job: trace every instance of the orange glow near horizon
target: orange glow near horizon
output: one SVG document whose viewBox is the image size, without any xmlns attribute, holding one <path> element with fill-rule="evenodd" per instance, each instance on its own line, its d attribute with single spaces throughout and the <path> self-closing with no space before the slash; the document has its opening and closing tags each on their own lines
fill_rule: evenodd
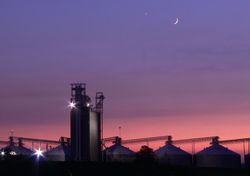
<svg viewBox="0 0 250 176">
<path fill-rule="evenodd" d="M 110 119 L 104 119 L 104 137 L 119 136 L 119 131 L 118 127 L 121 126 L 121 137 L 124 139 L 128 139 L 148 137 L 170 135 L 174 138 L 172 140 L 211 136 L 219 136 L 221 140 L 239 138 L 250 137 L 250 136 L 246 134 L 250 134 L 250 128 L 248 128 L 248 123 L 243 123 L 238 121 L 238 119 L 245 119 L 249 121 L 245 116 L 239 117 L 235 120 L 231 120 L 235 118 L 229 116 L 223 117 L 219 117 L 213 116 L 213 119 L 218 119 L 217 121 L 213 120 L 209 120 L 209 117 L 204 118 L 204 120 L 196 120 L 190 117 L 189 118 L 194 120 L 185 121 L 180 120 L 178 116 L 176 120 L 168 121 L 170 120 L 164 120 L 164 117 L 139 118 L 117 119 L 118 120 Z M 1 135 L 0 140 L 7 139 L 10 135 L 10 129 L 14 129 L 14 136 L 20 136 L 36 138 L 49 139 L 56 140 L 63 136 L 70 137 L 70 129 L 69 124 L 62 124 L 40 125 L 35 125 L 17 125 L 9 127 L 3 126 L 0 130 Z"/>
<path fill-rule="evenodd" d="M 244 134 L 250 134 L 250 130 L 246 127 L 243 126 L 239 127 L 235 122 L 233 126 L 229 122 L 225 124 L 223 129 L 223 122 L 219 123 L 209 122 L 208 120 L 203 122 L 194 122 L 184 123 L 173 122 L 169 123 L 159 120 L 163 118 L 160 117 L 156 118 L 145 118 L 142 122 L 140 118 L 135 118 L 132 120 L 125 121 L 125 120 L 117 122 L 107 119 L 104 124 L 104 137 L 110 137 L 119 135 L 118 127 L 122 126 L 121 138 L 127 139 L 158 136 L 169 135 L 173 136 L 173 140 L 194 138 L 198 137 L 215 136 L 219 136 L 221 140 L 250 137 Z M 68 124 L 62 124 L 58 125 L 45 125 L 19 126 L 13 127 L 14 131 L 14 136 L 18 136 L 34 138 L 45 139 L 58 140 L 62 136 L 69 137 L 70 135 L 69 131 L 70 131 Z M 142 145 L 148 145 L 155 150 L 165 145 L 165 141 L 158 141 L 154 142 L 133 144 L 129 144 L 123 145 L 136 152 L 139 151 Z M 229 144 L 223 145 L 231 150 L 241 154 L 242 163 L 244 158 L 243 156 L 244 152 L 246 154 L 250 152 L 249 145 L 248 143 L 245 143 L 245 152 L 244 150 L 243 143 L 239 143 L 235 144 Z M 199 152 L 205 148 L 210 146 L 209 142 L 195 143 L 195 153 Z M 9 129 L 5 127 L 0 130 L 2 135 L 0 140 L 6 141 L 10 135 Z M 177 145 L 176 146 L 192 154 L 192 143 Z M 31 149 L 31 145 L 28 144 L 25 146 Z M 112 143 L 108 143 L 107 147 L 113 144 Z M 46 145 L 42 145 L 42 148 L 45 149 Z M 39 147 L 35 143 L 34 147 Z M 56 147 L 52 145 L 49 147 Z"/>
<path fill-rule="evenodd" d="M 167 135 L 171 135 L 173 138 L 173 140 L 182 139 L 211 136 L 219 136 L 221 140 L 249 137 L 245 134 L 250 134 L 250 130 L 245 122 L 245 126 L 240 123 L 236 121 L 230 121 L 227 119 L 232 119 L 234 118 L 226 116 L 228 117 L 221 117 L 217 122 L 209 121 L 209 118 L 203 118 L 207 120 L 199 121 L 180 121 L 178 116 L 175 121 L 171 121 L 165 120 L 164 122 L 164 117 L 160 117 L 144 118 L 135 118 L 126 120 L 124 119 L 115 121 L 112 119 L 106 119 L 104 122 L 104 137 L 119 136 L 119 131 L 118 127 L 121 126 L 121 137 L 124 139 L 132 139 L 137 138 L 158 136 Z M 62 136 L 69 137 L 70 133 L 69 124 L 60 124 L 56 125 L 50 124 L 52 125 L 40 125 L 12 126 L 12 129 L 14 129 L 14 136 L 18 136 L 35 138 L 57 140 Z M 9 128 L 3 127 L 1 130 L 1 140 L 7 140 L 8 136 L 10 136 Z M 164 145 L 165 141 L 161 141 L 157 142 L 150 142 L 149 146 L 156 149 Z M 138 151 L 141 145 L 146 145 L 142 143 L 143 144 L 125 145 L 132 149 Z M 205 147 L 209 146 L 208 142 L 206 145 L 201 144 L 197 144 L 196 151 L 203 149 Z M 187 151 L 191 152 L 190 146 L 185 145 L 181 147 L 184 147 Z M 242 146 L 237 148 L 237 150 L 242 150 Z M 244 116 L 238 118 L 245 118 Z"/>
</svg>

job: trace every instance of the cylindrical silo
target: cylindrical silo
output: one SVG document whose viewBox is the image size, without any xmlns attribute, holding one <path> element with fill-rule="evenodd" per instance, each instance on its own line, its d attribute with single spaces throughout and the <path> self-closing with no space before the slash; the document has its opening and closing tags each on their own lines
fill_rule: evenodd
<svg viewBox="0 0 250 176">
<path fill-rule="evenodd" d="M 241 161 L 240 154 L 239 154 L 228 149 L 224 147 L 218 143 L 218 138 L 214 138 L 211 146 L 195 154 L 194 160 L 197 167 L 207 167 L 226 168 L 239 168 L 241 165 Z"/>
<path fill-rule="evenodd" d="M 1 149 L 1 153 L 4 154 L 5 157 L 18 156 L 25 156 L 29 157 L 32 156 L 33 152 L 29 149 L 24 147 L 21 139 L 18 140 L 18 146 L 16 146 L 13 140 L 13 139 L 12 135 L 9 139 L 9 145 Z"/>
<path fill-rule="evenodd" d="M 160 148 L 154 152 L 156 156 L 158 162 L 164 164 L 182 166 L 191 166 L 192 164 L 192 155 L 185 151 L 177 147 L 172 144 L 172 138 L 173 137 L 169 136 L 168 140 L 166 143 L 166 145 Z"/>
<path fill-rule="evenodd" d="M 121 139 L 117 137 L 114 145 L 113 145 L 105 150 L 104 149 L 105 160 L 109 162 L 131 162 L 135 160 L 136 154 L 136 153 L 128 148 L 121 145 Z"/>
<path fill-rule="evenodd" d="M 45 160 L 54 161 L 66 161 L 70 160 L 70 150 L 69 146 L 68 146 L 61 145 L 57 147 L 50 150 L 44 154 L 45 158 Z"/>
<path fill-rule="evenodd" d="M 75 83 L 71 85 L 71 101 L 70 105 L 71 109 L 70 117 L 71 135 L 71 154 L 72 160 L 77 161 L 101 161 L 101 128 L 102 120 L 101 122 L 102 114 L 102 110 L 99 103 L 102 103 L 104 96 L 101 94 L 100 96 L 101 102 L 96 101 L 96 108 L 93 108 L 90 103 L 91 101 L 90 97 L 86 93 L 86 84 L 82 83 Z M 101 107 L 102 109 L 102 104 Z"/>
<path fill-rule="evenodd" d="M 29 157 L 32 156 L 33 152 L 27 148 L 26 148 L 22 146 L 20 146 L 10 145 L 6 147 L 1 150 L 5 156 L 13 156 L 20 155 Z"/>
</svg>

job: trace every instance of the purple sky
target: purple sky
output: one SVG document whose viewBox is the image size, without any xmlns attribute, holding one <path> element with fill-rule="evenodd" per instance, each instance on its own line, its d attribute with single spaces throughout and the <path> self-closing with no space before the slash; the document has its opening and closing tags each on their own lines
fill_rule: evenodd
<svg viewBox="0 0 250 176">
<path fill-rule="evenodd" d="M 86 82 L 89 95 L 93 97 L 96 91 L 103 91 L 106 97 L 105 104 L 105 136 L 117 135 L 117 128 L 120 124 L 124 130 L 124 137 L 138 137 L 171 134 L 181 137 L 191 137 L 200 136 L 197 131 L 204 129 L 202 135 L 218 134 L 229 138 L 226 134 L 234 132 L 236 137 L 247 136 L 250 132 L 250 113 L 250 10 L 250 1 L 222 0 L 203 1 L 194 0 L 83 0 L 68 1 L 64 0 L 51 1 L 47 0 L 40 1 L 28 0 L 0 0 L 0 7 L 0 128 L 0 140 L 5 139 L 9 134 L 8 130 L 14 128 L 16 135 L 34 136 L 54 138 L 64 135 L 69 136 L 69 111 L 66 106 L 70 96 L 70 82 Z M 178 25 L 173 24 L 178 16 L 180 21 Z M 35 127 L 37 133 L 32 133 Z M 45 131 L 51 134 L 44 135 Z M 144 133 L 149 128 L 150 132 Z M 51 133 L 57 129 L 57 133 Z M 187 123 L 189 127 L 185 129 Z"/>
</svg>

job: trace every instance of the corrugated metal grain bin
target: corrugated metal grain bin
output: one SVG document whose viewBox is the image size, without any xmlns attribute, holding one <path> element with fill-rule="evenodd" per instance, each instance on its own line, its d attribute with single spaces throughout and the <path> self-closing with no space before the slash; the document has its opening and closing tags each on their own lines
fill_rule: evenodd
<svg viewBox="0 0 250 176">
<path fill-rule="evenodd" d="M 154 152 L 156 156 L 158 162 L 164 164 L 180 166 L 191 166 L 192 164 L 192 155 L 185 151 L 177 147 L 172 144 L 172 139 L 170 135 L 169 138 L 167 142 L 166 141 L 166 145 L 160 148 Z"/>
<path fill-rule="evenodd" d="M 105 150 L 104 151 L 104 157 L 106 161 L 110 162 L 133 162 L 135 160 L 136 154 L 136 153 L 128 148 L 121 145 L 121 139 L 119 138 L 117 138 L 114 145 L 110 147 Z"/>
<path fill-rule="evenodd" d="M 56 161 L 66 161 L 70 160 L 70 147 L 68 146 L 61 145 L 57 147 L 52 149 L 52 150 L 49 151 L 44 154 L 45 158 L 45 160 Z"/>
<path fill-rule="evenodd" d="M 239 168 L 241 165 L 241 161 L 240 154 L 239 154 L 228 149 L 224 147 L 218 143 L 218 138 L 215 138 L 212 143 L 212 146 L 209 147 L 195 154 L 194 160 L 197 167 L 207 167 L 226 168 Z"/>
<path fill-rule="evenodd" d="M 16 155 L 32 156 L 33 152 L 29 149 L 22 146 L 17 146 L 10 144 L 12 145 L 7 145 L 9 146 L 2 148 L 4 149 L 0 149 L 2 150 L 0 151 L 5 153 L 6 156 L 6 154 L 15 156 Z"/>
</svg>

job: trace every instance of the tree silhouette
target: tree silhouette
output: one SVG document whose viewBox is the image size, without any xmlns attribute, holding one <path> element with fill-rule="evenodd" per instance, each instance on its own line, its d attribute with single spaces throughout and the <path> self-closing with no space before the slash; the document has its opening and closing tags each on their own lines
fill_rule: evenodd
<svg viewBox="0 0 250 176">
<path fill-rule="evenodd" d="M 136 162 L 143 163 L 153 163 L 155 160 L 155 156 L 152 148 L 149 147 L 145 145 L 141 146 L 141 148 L 139 152 L 137 152 L 136 157 Z"/>
</svg>

